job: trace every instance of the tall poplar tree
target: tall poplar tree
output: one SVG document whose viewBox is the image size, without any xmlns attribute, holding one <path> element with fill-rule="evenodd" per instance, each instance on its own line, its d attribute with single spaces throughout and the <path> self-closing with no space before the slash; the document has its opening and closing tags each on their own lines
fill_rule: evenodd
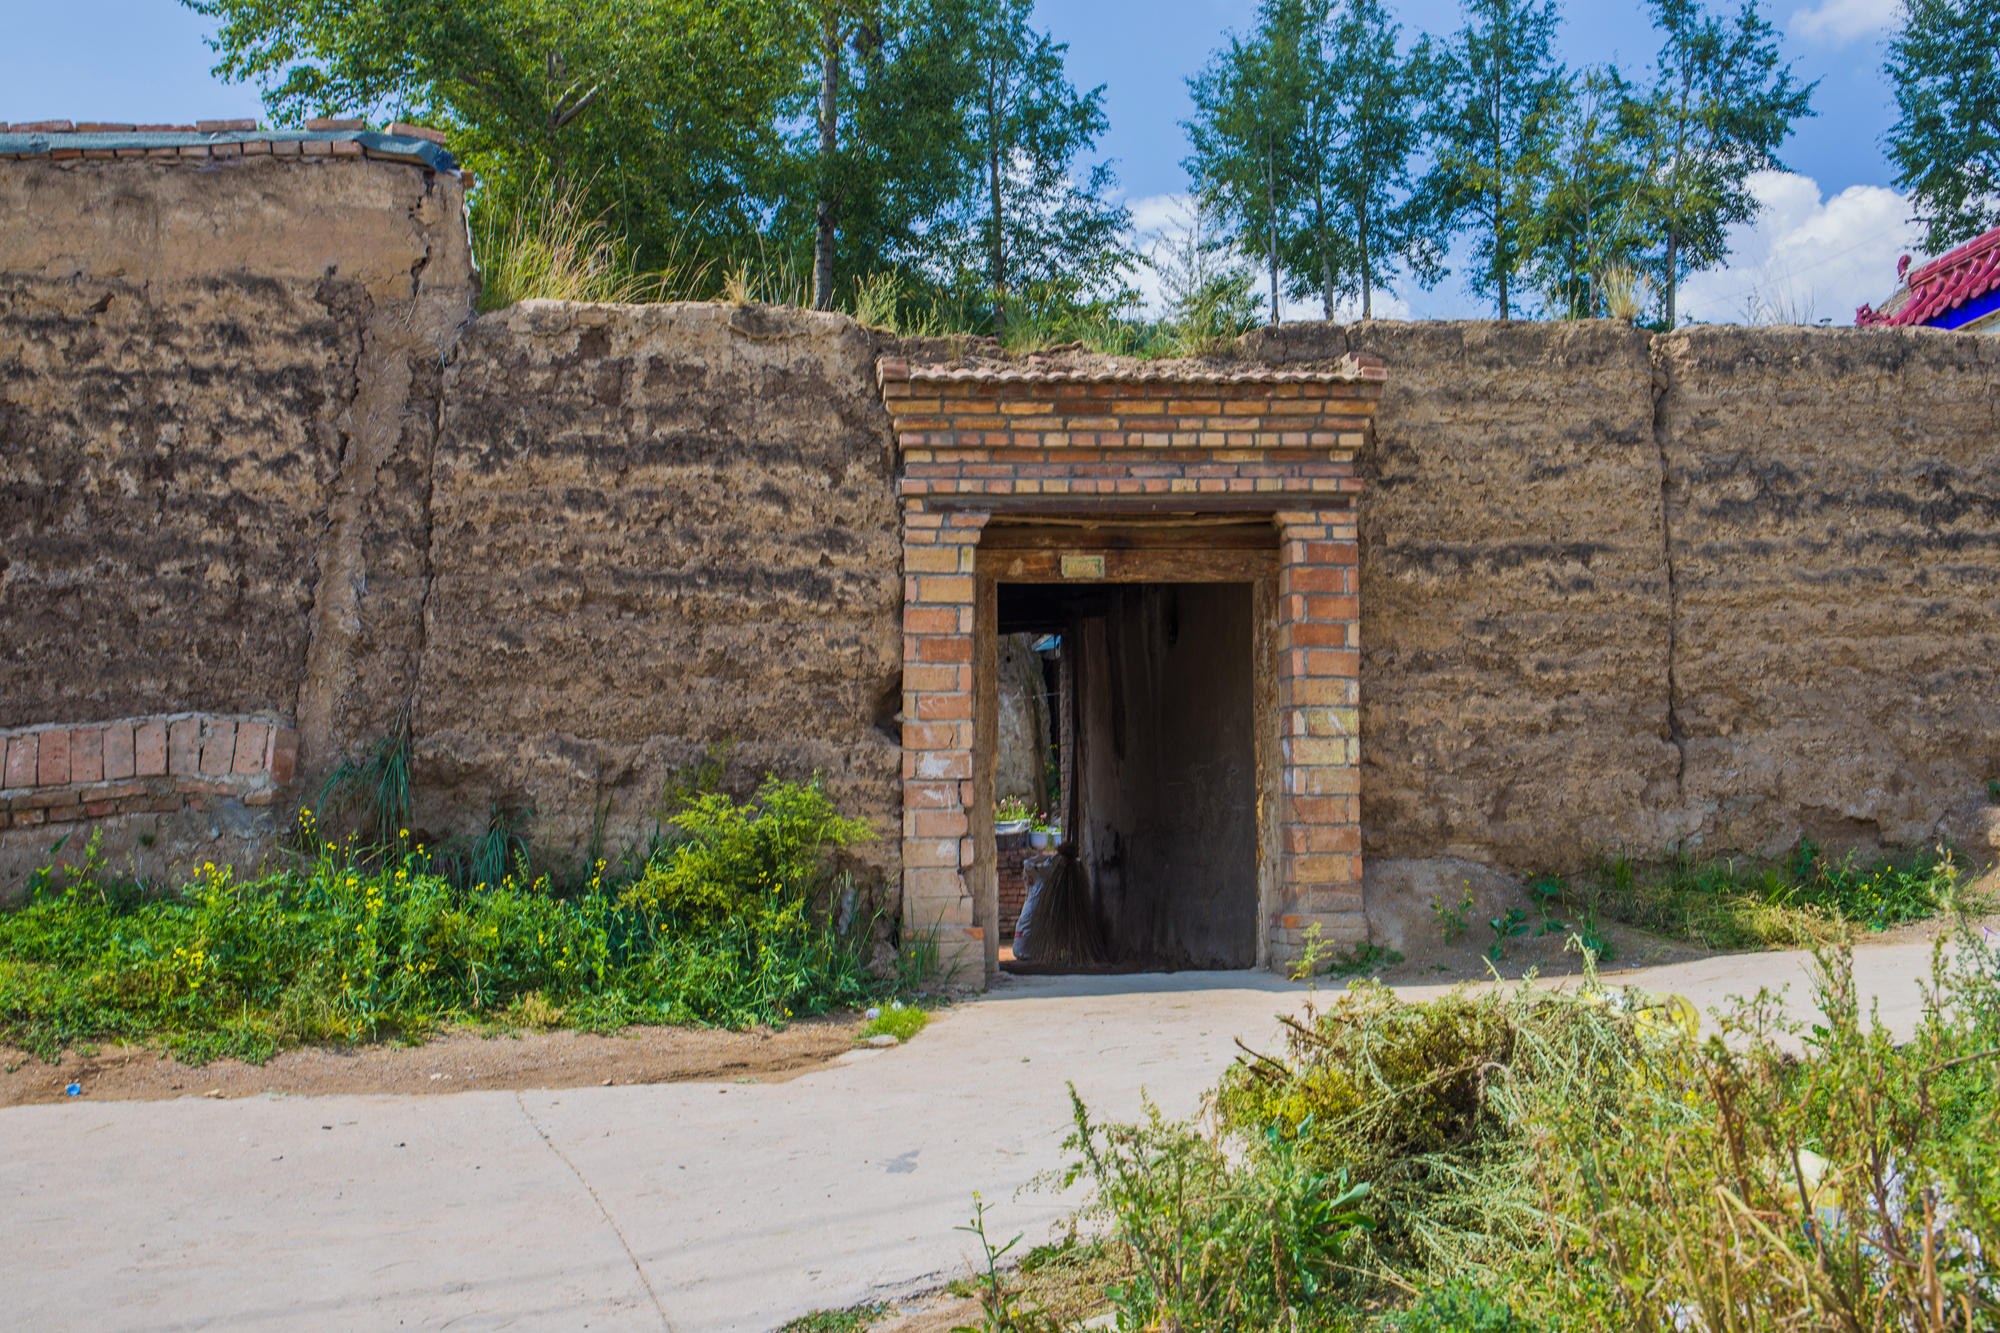
<svg viewBox="0 0 2000 1333">
<path fill-rule="evenodd" d="M 1608 314 L 1607 275 L 1629 289 L 1651 245 L 1645 206 L 1649 179 L 1644 145 L 1634 133 L 1638 119 L 1629 84 L 1614 66 L 1583 72 L 1556 120 L 1556 141 L 1546 158 L 1540 206 L 1531 228 L 1534 271 L 1552 312 L 1566 318 L 1595 318 Z"/>
<path fill-rule="evenodd" d="M 1291 297 L 1318 295 L 1326 318 L 1342 296 L 1359 295 L 1364 318 L 1372 315 L 1373 291 L 1392 277 L 1394 260 L 1401 257 L 1426 274 L 1434 272 L 1436 244 L 1427 217 L 1408 207 L 1409 165 L 1421 132 L 1415 64 L 1397 50 L 1397 29 L 1376 0 L 1266 0 L 1250 40 L 1233 40 L 1190 85 L 1198 112 L 1188 126 L 1194 150 L 1186 165 L 1201 184 L 1203 201 L 1231 224 L 1239 250 L 1263 255 L 1271 269 L 1274 299 L 1281 268 Z"/>
<path fill-rule="evenodd" d="M 1511 318 L 1517 278 L 1529 262 L 1549 157 L 1558 141 L 1560 115 L 1571 90 L 1569 75 L 1553 54 L 1558 18 L 1555 0 L 1462 0 L 1467 25 L 1436 50 L 1431 66 L 1437 91 L 1430 123 L 1435 163 L 1424 184 L 1438 217 L 1473 234 L 1475 263 L 1467 278 L 1474 293 L 1495 298 L 1499 318 Z"/>
<path fill-rule="evenodd" d="M 1896 184 L 1911 193 L 1917 216 L 1926 226 L 1926 246 L 1939 254 L 2000 224 L 2000 55 L 1996 55 L 1996 34 L 2000 34 L 2000 0 L 1906 0 L 1903 25 L 1891 41 L 1884 69 L 1896 98 L 1900 118 L 1885 137 L 1889 155 L 1896 168 Z"/>
<path fill-rule="evenodd" d="M 968 72 L 962 123 L 978 181 L 978 194 L 961 200 L 956 225 L 936 235 L 937 247 L 955 255 L 960 273 L 979 274 L 997 326 L 1005 326 L 1010 306 L 1025 296 L 1039 303 L 1081 304 L 1122 290 L 1122 272 L 1133 261 L 1121 238 L 1129 225 L 1128 211 L 1108 198 L 1116 182 L 1109 163 L 1096 163 L 1078 180 L 1078 160 L 1107 128 L 1102 86 L 1081 93 L 1069 83 L 1063 63 L 1067 47 L 1029 25 L 1033 0 L 970 0 L 965 6 L 964 62 Z"/>
<path fill-rule="evenodd" d="M 796 138 L 794 181 L 774 219 L 780 235 L 810 237 L 813 308 L 832 309 L 839 287 L 905 261 L 974 184 L 965 108 L 975 89 L 975 71 L 967 56 L 971 30 L 962 6 L 951 0 L 803 0 L 801 20 L 814 34 L 813 59 L 803 65 L 798 97 L 805 127 Z"/>
<path fill-rule="evenodd" d="M 1662 242 L 1657 268 L 1664 295 L 1664 323 L 1675 327 L 1677 286 L 1688 275 L 1720 264 L 1727 258 L 1727 227 L 1753 219 L 1758 205 L 1746 182 L 1754 171 L 1784 169 L 1777 153 L 1796 119 L 1809 115 L 1813 84 L 1800 84 L 1779 57 L 1775 32 L 1758 10 L 1757 0 L 1745 0 L 1733 21 L 1709 12 L 1702 0 L 1650 0 L 1656 27 L 1663 35 L 1654 89 L 1642 108 L 1648 146 L 1650 224 Z"/>
</svg>

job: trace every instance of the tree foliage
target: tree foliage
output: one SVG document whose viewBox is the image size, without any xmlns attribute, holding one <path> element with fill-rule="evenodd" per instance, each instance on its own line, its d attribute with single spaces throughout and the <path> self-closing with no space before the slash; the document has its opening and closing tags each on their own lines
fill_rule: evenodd
<svg viewBox="0 0 2000 1333">
<path fill-rule="evenodd" d="M 1656 267 L 1663 288 L 1665 325 L 1675 325 L 1677 284 L 1688 274 L 1718 265 L 1727 257 L 1727 227 L 1752 220 L 1758 206 L 1746 183 L 1754 171 L 1784 169 L 1776 153 L 1796 119 L 1809 115 L 1813 84 L 1800 84 L 1779 58 L 1775 33 L 1752 0 L 1745 0 L 1733 22 L 1709 12 L 1701 0 L 1650 0 L 1656 27 L 1662 34 L 1655 87 L 1638 108 L 1637 134 L 1645 145 L 1649 221 L 1661 244 Z"/>
<path fill-rule="evenodd" d="M 1002 325 L 1011 303 L 1024 297 L 1036 303 L 1086 303 L 1108 296 L 1124 298 L 1123 272 L 1132 260 L 1121 238 L 1130 224 L 1126 209 L 1109 201 L 1116 184 L 1109 163 L 1098 162 L 1079 180 L 1075 165 L 1107 128 L 1102 86 L 1082 94 L 1069 83 L 1064 67 L 1065 46 L 1029 26 L 1033 0 L 974 0 L 964 6 L 969 94 L 964 121 L 966 146 L 979 178 L 979 195 L 961 194 L 959 212 L 939 234 L 939 247 L 960 287 L 980 289 Z"/>
<path fill-rule="evenodd" d="M 758 201 L 770 193 L 780 152 L 779 111 L 796 84 L 797 35 L 775 7 L 752 0 L 654 0 L 642 5 L 612 5 L 599 0 L 187 0 L 191 7 L 220 23 L 213 41 L 222 78 L 257 81 L 275 121 L 294 124 L 321 114 L 393 115 L 440 126 L 486 184 L 482 206 L 505 209 L 548 176 L 586 190 L 588 203 L 644 257 L 659 260 L 692 237 L 698 249 L 737 249 L 760 229 Z"/>
<path fill-rule="evenodd" d="M 1474 293 L 1494 298 L 1500 319 L 1512 317 L 1516 278 L 1529 262 L 1548 164 L 1557 144 L 1562 107 L 1572 92 L 1571 78 L 1553 54 L 1558 18 L 1555 0 L 1465 0 L 1466 27 L 1436 49 L 1429 63 L 1437 93 L 1430 122 L 1435 162 L 1424 186 L 1438 216 L 1467 231 L 1474 242 L 1474 265 L 1466 277 Z"/>
<path fill-rule="evenodd" d="M 1408 206 L 1409 165 L 1421 134 L 1416 65 L 1398 49 L 1398 29 L 1375 0 L 1265 0 L 1250 38 L 1232 40 L 1190 84 L 1197 115 L 1187 124 L 1193 151 L 1187 162 L 1205 206 L 1225 220 L 1242 252 L 1262 255 L 1277 290 L 1298 300 L 1317 295 L 1328 318 L 1340 297 L 1359 296 L 1364 317 L 1371 315 L 1374 290 L 1390 281 L 1398 256 L 1428 273 L 1434 269 L 1435 233 L 1425 216 Z"/>
<path fill-rule="evenodd" d="M 1648 216 L 1644 207 L 1648 183 L 1642 151 L 1632 132 L 1635 106 L 1629 84 L 1614 66 L 1587 70 L 1573 81 L 1572 92 L 1554 120 L 1552 144 L 1541 164 L 1540 202 L 1530 229 L 1533 273 L 1550 311 L 1563 318 L 1598 318 L 1610 313 L 1611 288 L 1622 282 L 1627 286 L 1649 247 Z"/>
<path fill-rule="evenodd" d="M 2000 0 L 1907 0 L 1903 28 L 1892 38 L 1884 68 L 1896 97 L 1900 117 L 1885 138 L 1899 186 L 1912 194 L 1919 220 L 1927 224 L 1926 245 L 1937 254 L 2000 224 L 2000 58 L 1995 57 L 1995 34 L 2000 32 Z"/>
</svg>

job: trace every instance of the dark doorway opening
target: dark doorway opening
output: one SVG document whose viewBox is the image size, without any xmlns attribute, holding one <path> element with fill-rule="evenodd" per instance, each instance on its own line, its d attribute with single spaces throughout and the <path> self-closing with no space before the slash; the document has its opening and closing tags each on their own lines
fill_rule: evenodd
<svg viewBox="0 0 2000 1333">
<path fill-rule="evenodd" d="M 1056 637 L 1047 726 L 1057 770 L 1052 817 L 1075 847 L 1110 969 L 1248 968 L 1257 962 L 1259 833 L 1254 624 L 1257 599 L 1253 583 L 1002 583 L 996 589 L 998 632 Z M 1042 970 L 1032 962 L 1006 962 L 1012 970 Z"/>
</svg>

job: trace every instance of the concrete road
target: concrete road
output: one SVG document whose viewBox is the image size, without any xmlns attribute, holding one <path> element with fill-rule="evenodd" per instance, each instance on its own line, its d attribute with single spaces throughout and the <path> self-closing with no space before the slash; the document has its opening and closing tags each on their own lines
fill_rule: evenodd
<svg viewBox="0 0 2000 1333">
<path fill-rule="evenodd" d="M 1000 1239 L 1022 1230 L 1039 1240 L 1063 1211 L 1059 1199 L 1019 1189 L 1061 1162 L 1071 1080 L 1100 1117 L 1131 1117 L 1145 1092 L 1172 1114 L 1188 1113 L 1232 1057 L 1238 1035 L 1255 1044 L 1272 1037 L 1277 1013 L 1303 1004 L 1305 991 L 1270 975 L 1240 972 L 1006 981 L 986 997 L 950 1008 L 906 1049 L 857 1052 L 836 1065 L 781 1084 L 689 1084 L 522 1093 L 70 1104 L 0 1110 L 0 1322 L 17 1328 L 114 1330 L 359 1328 L 768 1330 L 796 1315 L 962 1275 L 969 1239 L 956 1231 L 980 1191 Z M 1796 1008 L 1807 999 L 1801 955 L 1763 954 L 1708 960 L 1613 978 L 1686 995 L 1705 1009 L 1733 995 L 1789 984 Z M 1856 976 L 1888 1022 L 1905 1030 L 1917 1015 L 1931 952 L 1921 943 L 1862 950 Z"/>
</svg>

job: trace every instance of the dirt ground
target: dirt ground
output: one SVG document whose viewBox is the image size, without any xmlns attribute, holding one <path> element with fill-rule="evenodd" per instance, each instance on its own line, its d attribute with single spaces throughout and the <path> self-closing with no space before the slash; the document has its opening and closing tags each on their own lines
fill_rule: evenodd
<svg viewBox="0 0 2000 1333">
<path fill-rule="evenodd" d="M 838 1014 L 792 1024 L 781 1031 L 638 1027 L 610 1036 L 563 1031 L 523 1032 L 452 1031 L 415 1047 L 387 1044 L 337 1048 L 311 1047 L 283 1051 L 261 1066 L 227 1059 L 193 1067 L 149 1048 L 105 1045 L 92 1056 L 69 1051 L 53 1066 L 28 1053 L 0 1045 L 0 1107 L 66 1101 L 68 1084 L 79 1084 L 81 1097 L 95 1101 L 164 1100 L 187 1097 L 237 1098 L 263 1095 L 418 1094 L 710 1081 L 781 1082 L 823 1066 L 852 1049 L 860 1015 Z"/>
</svg>

